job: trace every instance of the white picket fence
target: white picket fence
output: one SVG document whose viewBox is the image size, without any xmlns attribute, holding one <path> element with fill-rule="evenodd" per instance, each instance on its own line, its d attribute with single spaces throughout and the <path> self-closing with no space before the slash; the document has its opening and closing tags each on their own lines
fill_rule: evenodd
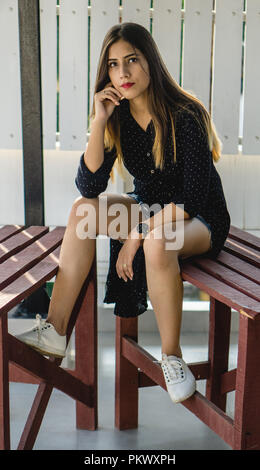
<svg viewBox="0 0 260 470">
<path fill-rule="evenodd" d="M 156 0 L 90 0 L 60 0 L 58 7 L 55 0 L 40 0 L 40 8 L 44 164 L 45 200 L 45 223 L 49 225 L 65 225 L 72 202 L 79 195 L 73 183 L 80 155 L 85 150 L 87 138 L 88 112 L 92 105 L 93 89 L 98 58 L 104 35 L 111 26 L 120 22 L 132 21 L 140 23 L 151 32 L 157 43 L 169 71 L 180 85 L 200 98 L 211 112 L 217 129 L 223 143 L 223 156 L 217 165 L 223 184 L 233 224 L 260 234 L 260 201 L 259 197 L 260 161 L 260 0 Z M 18 19 L 18 0 L 0 0 L 0 224 L 24 223 L 21 110 Z M 102 303 L 104 282 L 106 277 L 108 261 L 108 240 L 98 240 L 99 303 Z M 125 183 L 118 176 L 114 184 L 109 183 L 108 191 L 120 192 L 132 189 L 129 174 Z M 241 79 L 243 75 L 243 87 L 241 91 Z"/>
<path fill-rule="evenodd" d="M 196 94 L 212 112 L 213 118 L 224 145 L 223 150 L 225 154 L 237 154 L 240 141 L 243 154 L 260 154 L 260 64 L 259 55 L 260 33 L 260 0 L 247 0 L 247 11 L 243 11 L 244 0 L 217 0 L 213 11 L 213 0 L 185 0 L 185 10 L 181 10 L 182 0 L 154 0 L 152 9 L 150 0 L 123 0 L 120 8 L 118 0 L 91 0 L 91 7 L 86 0 L 62 0 L 57 8 L 55 0 L 40 0 L 41 15 L 40 20 L 41 34 L 43 116 L 44 149 L 55 149 L 58 139 L 61 150 L 83 150 L 86 144 L 87 112 L 92 103 L 92 91 L 101 44 L 105 33 L 112 25 L 122 21 L 136 21 L 150 30 L 150 19 L 152 32 L 170 72 L 179 83 L 180 71 L 182 78 L 181 85 Z M 7 149 L 22 149 L 18 28 L 17 0 L 0 0 L 0 51 L 1 63 L 0 86 L 0 147 Z M 57 15 L 59 19 L 59 81 L 57 81 Z M 59 91 L 59 131 L 57 139 L 57 87 Z M 244 88 L 241 96 L 241 74 L 243 66 Z M 242 43 L 243 21 L 246 25 L 244 45 Z M 244 46 L 244 57 L 242 62 L 242 51 Z"/>
</svg>

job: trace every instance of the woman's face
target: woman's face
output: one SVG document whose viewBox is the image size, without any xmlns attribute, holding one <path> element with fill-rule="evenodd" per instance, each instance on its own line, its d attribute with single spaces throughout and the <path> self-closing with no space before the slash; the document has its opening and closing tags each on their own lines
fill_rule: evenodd
<svg viewBox="0 0 260 470">
<path fill-rule="evenodd" d="M 139 50 L 134 48 L 131 44 L 121 39 L 110 46 L 108 56 L 108 73 L 113 86 L 122 93 L 122 94 L 126 99 L 131 100 L 141 96 L 146 96 L 147 89 L 150 82 L 149 68 L 148 63 L 143 54 Z"/>
</svg>

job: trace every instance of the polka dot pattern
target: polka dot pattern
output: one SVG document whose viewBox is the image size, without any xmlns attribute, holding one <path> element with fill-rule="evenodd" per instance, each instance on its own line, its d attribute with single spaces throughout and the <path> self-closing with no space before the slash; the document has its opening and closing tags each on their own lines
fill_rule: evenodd
<svg viewBox="0 0 260 470">
<path fill-rule="evenodd" d="M 155 133 L 152 120 L 146 130 L 142 129 L 131 114 L 128 100 L 122 100 L 120 107 L 120 137 L 125 166 L 134 178 L 134 191 L 127 193 L 141 205 L 145 204 L 150 205 L 157 203 L 162 207 L 171 202 L 184 205 L 184 210 L 189 214 L 190 218 L 200 215 L 209 224 L 211 231 L 212 246 L 206 255 L 214 259 L 222 249 L 230 228 L 230 216 L 228 211 L 220 177 L 215 167 L 210 149 L 205 135 L 194 115 L 188 109 L 175 114 L 176 164 L 173 160 L 173 146 L 171 132 L 170 120 L 168 120 L 168 133 L 164 157 L 164 168 L 161 170 L 155 167 L 152 152 Z M 104 301 L 108 303 L 116 303 L 114 314 L 126 317 L 139 315 L 147 309 L 147 290 L 144 254 L 141 246 L 137 252 L 133 263 L 134 273 L 133 281 L 125 282 L 117 276 L 115 266 L 119 252 L 122 246 L 119 241 L 110 239 L 110 260 L 106 286 L 106 295 Z M 76 180 L 76 185 L 83 196 L 90 198 L 96 197 L 106 189 L 110 173 L 116 158 L 115 149 L 110 152 L 105 151 L 104 162 L 94 174 L 87 168 L 84 162 L 84 153 L 81 157 Z M 191 104 L 191 110 L 197 113 Z"/>
</svg>

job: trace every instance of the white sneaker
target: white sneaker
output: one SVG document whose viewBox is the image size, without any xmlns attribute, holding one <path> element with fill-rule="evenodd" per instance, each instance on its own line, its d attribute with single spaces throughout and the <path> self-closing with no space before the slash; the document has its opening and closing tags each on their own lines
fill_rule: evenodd
<svg viewBox="0 0 260 470">
<path fill-rule="evenodd" d="M 49 323 L 42 319 L 41 315 L 37 314 L 36 317 L 36 325 L 32 328 L 28 330 L 23 333 L 16 335 L 15 334 L 16 338 L 33 348 L 44 355 L 57 357 L 60 358 L 65 357 L 66 351 L 66 335 L 62 336 L 58 334 L 52 324 Z"/>
<path fill-rule="evenodd" d="M 168 357 L 166 354 L 162 354 L 162 359 L 160 362 L 163 372 L 167 389 L 171 399 L 174 403 L 178 403 L 185 400 L 194 394 L 196 389 L 196 382 L 194 377 L 187 365 L 183 360 L 183 359 L 172 355 Z"/>
</svg>

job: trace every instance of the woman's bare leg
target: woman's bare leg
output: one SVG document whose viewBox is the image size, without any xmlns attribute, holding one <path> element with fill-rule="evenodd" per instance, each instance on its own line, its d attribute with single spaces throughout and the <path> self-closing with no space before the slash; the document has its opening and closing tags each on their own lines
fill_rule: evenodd
<svg viewBox="0 0 260 470">
<path fill-rule="evenodd" d="M 71 312 L 73 308 L 76 299 L 92 265 L 95 251 L 96 239 L 80 239 L 77 235 L 76 230 L 76 226 L 80 219 L 76 214 L 77 206 L 84 202 L 80 197 L 73 205 L 70 214 L 61 247 L 58 272 L 54 284 L 48 313 L 47 322 L 52 323 L 58 333 L 62 335 L 66 334 L 67 327 Z M 99 203 L 96 199 L 91 202 L 94 208 Z"/>
<path fill-rule="evenodd" d="M 210 235 L 208 230 L 202 222 L 195 218 L 184 221 L 184 243 L 182 248 L 178 250 L 171 249 L 166 251 L 165 246 L 165 238 L 156 238 L 145 239 L 143 247 L 145 253 L 147 282 L 149 295 L 156 317 L 161 339 L 162 353 L 181 357 L 180 337 L 182 314 L 183 288 L 183 282 L 180 274 L 179 257 L 185 258 L 194 255 L 204 253 L 210 248 Z"/>
<path fill-rule="evenodd" d="M 133 199 L 126 195 L 103 194 L 95 199 L 88 199 L 81 197 L 76 200 L 72 207 L 61 248 L 59 264 L 59 268 L 54 285 L 48 313 L 47 322 L 51 323 L 60 335 L 65 335 L 72 310 L 84 282 L 89 272 L 93 262 L 95 252 L 96 240 L 96 236 L 100 234 L 105 235 L 112 235 L 112 239 L 117 237 L 108 232 L 109 225 L 116 218 L 114 215 L 108 216 L 107 212 L 113 204 L 123 204 L 126 208 L 128 216 L 125 239 L 130 230 L 131 222 L 131 208 L 132 204 L 138 205 Z M 88 221 L 88 231 L 91 231 L 92 238 L 88 238 L 82 239 L 80 231 L 77 232 L 76 228 L 79 227 L 79 222 L 83 220 L 87 216 Z M 84 209 L 84 204 L 88 204 L 93 208 L 87 213 Z M 99 226 L 99 220 L 108 222 Z M 99 218 L 99 210 L 103 212 Z M 84 211 L 79 211 L 81 207 Z"/>
</svg>

